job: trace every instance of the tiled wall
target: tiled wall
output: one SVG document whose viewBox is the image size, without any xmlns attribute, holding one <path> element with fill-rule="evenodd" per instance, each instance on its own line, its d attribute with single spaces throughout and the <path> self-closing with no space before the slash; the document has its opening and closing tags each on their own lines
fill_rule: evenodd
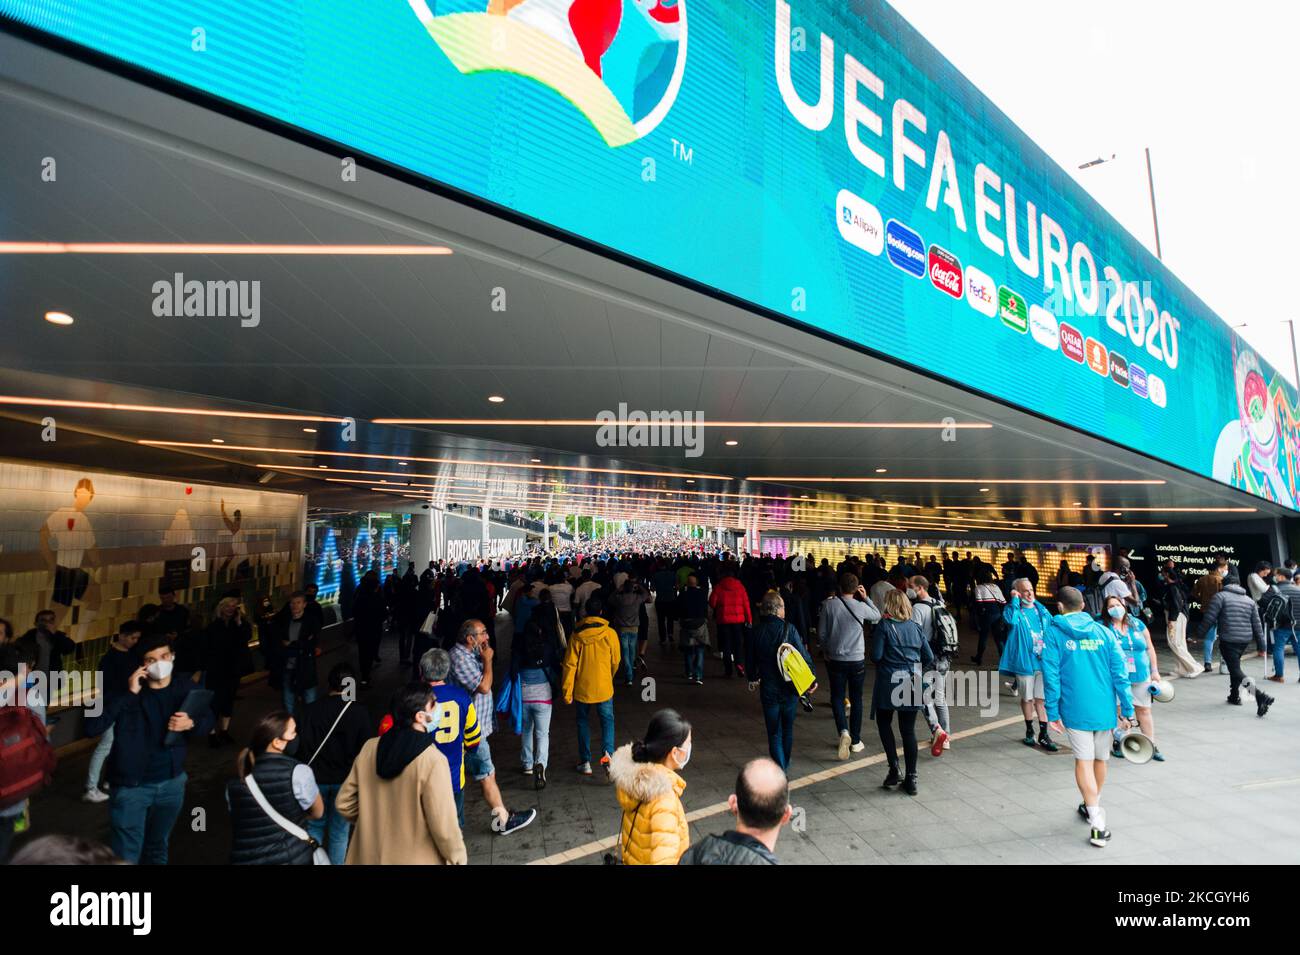
<svg viewBox="0 0 1300 955">
<path fill-rule="evenodd" d="M 121 621 L 131 619 L 143 604 L 158 602 L 158 584 L 170 561 L 190 563 L 188 587 L 177 589 L 177 600 L 190 608 L 192 618 L 209 619 L 216 600 L 229 589 L 238 589 L 249 607 L 257 595 L 268 592 L 277 605 L 298 585 L 301 561 L 301 496 L 285 493 L 218 487 L 0 461 L 0 616 L 9 620 L 19 636 L 30 627 L 39 608 L 54 609 L 61 628 L 82 645 L 79 662 L 92 665 Z M 193 548 L 203 547 L 207 568 L 193 570 Z M 68 567 L 55 572 L 49 564 Z"/>
</svg>

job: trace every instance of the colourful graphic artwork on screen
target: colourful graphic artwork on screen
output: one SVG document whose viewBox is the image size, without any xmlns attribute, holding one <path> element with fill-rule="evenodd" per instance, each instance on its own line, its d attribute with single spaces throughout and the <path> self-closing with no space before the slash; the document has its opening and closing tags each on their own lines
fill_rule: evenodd
<svg viewBox="0 0 1300 955">
<path fill-rule="evenodd" d="M 1263 367 L 1255 353 L 1247 348 L 1235 349 L 1233 365 L 1238 407 L 1237 417 L 1223 427 L 1215 451 L 1213 473 L 1215 478 L 1264 498 L 1293 508 L 1297 507 L 1297 475 L 1300 470 L 1300 423 L 1278 375 L 1271 386 L 1265 379 Z"/>
<path fill-rule="evenodd" d="M 610 147 L 623 146 L 648 134 L 667 114 L 679 88 L 685 63 L 686 41 L 686 0 L 488 0 L 485 12 L 481 0 L 408 0 L 410 6 L 441 50 L 463 75 L 496 70 L 534 79 L 564 97 L 585 116 Z"/>
</svg>

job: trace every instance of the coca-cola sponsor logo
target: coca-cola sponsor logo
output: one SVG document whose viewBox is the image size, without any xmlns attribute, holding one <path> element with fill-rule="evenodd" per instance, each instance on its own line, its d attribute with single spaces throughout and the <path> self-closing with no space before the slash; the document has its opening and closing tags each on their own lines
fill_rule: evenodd
<svg viewBox="0 0 1300 955">
<path fill-rule="evenodd" d="M 1071 360 L 1081 364 L 1085 362 L 1085 351 L 1084 338 L 1079 330 L 1068 324 L 1062 322 L 1059 327 L 1059 340 L 1061 352 Z"/>
<path fill-rule="evenodd" d="M 964 289 L 963 272 L 961 264 L 955 256 L 935 244 L 929 247 L 928 263 L 931 282 L 935 287 L 960 300 L 963 296 Z"/>
</svg>

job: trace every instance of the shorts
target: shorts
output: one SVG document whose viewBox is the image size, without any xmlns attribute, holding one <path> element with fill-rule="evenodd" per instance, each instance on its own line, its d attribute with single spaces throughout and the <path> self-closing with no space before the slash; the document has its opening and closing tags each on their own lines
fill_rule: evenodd
<svg viewBox="0 0 1300 955">
<path fill-rule="evenodd" d="M 1112 731 L 1108 730 L 1098 731 L 1076 730 L 1067 727 L 1066 731 L 1071 749 L 1076 760 L 1088 761 L 1099 760 L 1104 761 L 1109 760 L 1114 739 Z"/>
<path fill-rule="evenodd" d="M 87 588 L 90 580 L 89 575 L 85 570 L 58 565 L 55 570 L 51 602 L 61 605 L 71 607 L 74 601 L 81 599 Z"/>
<path fill-rule="evenodd" d="M 1152 704 L 1151 681 L 1147 681 L 1131 683 L 1130 687 L 1134 705 L 1141 707 L 1150 707 Z"/>
<path fill-rule="evenodd" d="M 1022 702 L 1031 702 L 1036 699 L 1045 699 L 1044 682 L 1042 671 L 1035 671 L 1034 675 L 1016 675 L 1016 684 L 1019 697 Z"/>
<path fill-rule="evenodd" d="M 495 771 L 488 740 L 485 736 L 476 747 L 466 752 L 464 757 L 466 771 L 476 782 L 481 781 L 493 775 Z"/>
</svg>

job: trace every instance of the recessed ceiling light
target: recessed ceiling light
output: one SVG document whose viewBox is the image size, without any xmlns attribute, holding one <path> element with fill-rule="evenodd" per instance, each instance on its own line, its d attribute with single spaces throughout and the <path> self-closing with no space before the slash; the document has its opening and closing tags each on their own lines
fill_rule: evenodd
<svg viewBox="0 0 1300 955">
<path fill-rule="evenodd" d="M 1076 502 L 1073 502 L 1072 506 L 1079 507 L 1077 506 L 1082 506 L 1082 502 L 1078 501 L 1074 501 Z"/>
<path fill-rule="evenodd" d="M 44 315 L 45 321 L 56 325 L 67 326 L 73 324 L 74 320 L 72 316 L 65 312 L 57 311 L 47 311 Z"/>
<path fill-rule="evenodd" d="M 502 396 L 498 395 L 488 395 L 488 401 L 492 403 L 503 403 L 506 399 Z"/>
<path fill-rule="evenodd" d="M 312 434 L 317 433 L 317 429 L 313 428 L 302 428 L 303 432 Z"/>
<path fill-rule="evenodd" d="M 221 444 L 225 443 L 224 439 L 218 438 L 215 438 L 211 439 L 213 443 Z"/>
<path fill-rule="evenodd" d="M 402 461 L 400 461 L 396 463 L 400 466 L 408 466 L 408 462 Z"/>
<path fill-rule="evenodd" d="M 1117 517 L 1122 516 L 1122 512 L 1113 512 L 1113 516 Z"/>
<path fill-rule="evenodd" d="M 988 492 L 990 488 L 984 487 L 977 489 L 981 492 Z"/>
<path fill-rule="evenodd" d="M 887 469 L 885 468 L 877 468 L 876 470 L 875 468 L 875 473 L 881 474 L 886 473 L 887 473 Z"/>
<path fill-rule="evenodd" d="M 687 479 L 686 482 L 687 483 L 691 484 L 695 483 L 695 479 Z"/>
<path fill-rule="evenodd" d="M 328 469 L 327 465 L 322 464 L 317 466 L 320 469 Z"/>
<path fill-rule="evenodd" d="M 738 440 L 731 439 L 724 442 L 726 446 L 733 447 L 739 444 Z"/>
<path fill-rule="evenodd" d="M 535 463 L 533 464 L 541 463 L 541 459 L 535 458 L 531 458 L 529 463 Z"/>
</svg>

